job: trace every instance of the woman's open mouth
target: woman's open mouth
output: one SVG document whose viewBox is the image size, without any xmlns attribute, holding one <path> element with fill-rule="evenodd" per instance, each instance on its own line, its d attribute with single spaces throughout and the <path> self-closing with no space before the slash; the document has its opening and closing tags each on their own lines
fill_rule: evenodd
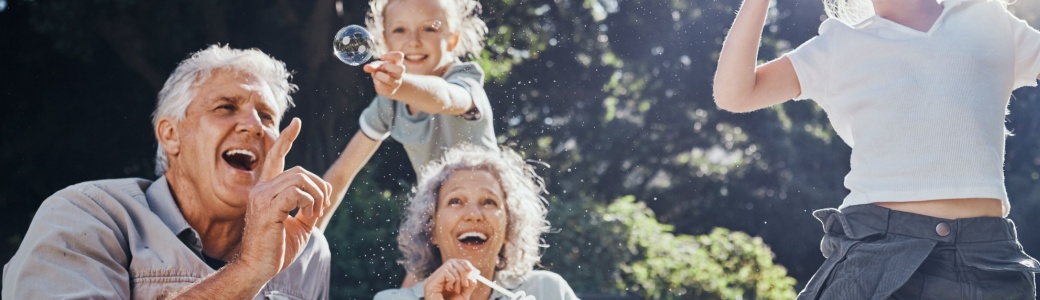
<svg viewBox="0 0 1040 300">
<path fill-rule="evenodd" d="M 460 234 L 457 238 L 462 244 L 472 246 L 478 246 L 482 245 L 487 242 L 488 238 L 485 234 L 473 231 Z"/>
</svg>

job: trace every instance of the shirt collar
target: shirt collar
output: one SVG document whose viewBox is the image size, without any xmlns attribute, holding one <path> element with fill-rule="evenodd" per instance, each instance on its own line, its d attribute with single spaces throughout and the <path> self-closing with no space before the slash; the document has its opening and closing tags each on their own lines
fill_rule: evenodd
<svg viewBox="0 0 1040 300">
<path fill-rule="evenodd" d="M 166 178 L 162 175 L 144 192 L 152 212 L 156 214 L 168 228 L 180 238 L 183 243 L 195 252 L 201 253 L 202 246 L 200 237 L 196 231 L 190 227 L 180 210 L 173 196 Z"/>
<path fill-rule="evenodd" d="M 971 0 L 945 0 L 940 2 L 944 7 L 944 9 L 950 9 L 954 7 L 970 1 Z"/>
<path fill-rule="evenodd" d="M 890 20 L 885 19 L 875 14 L 857 24 L 849 26 L 850 27 L 875 31 L 880 35 L 888 38 L 899 39 L 911 39 L 920 37 L 929 36 L 935 31 L 939 29 L 945 21 L 948 13 L 956 7 L 969 2 L 977 0 L 944 0 L 939 2 L 942 6 L 942 12 L 932 25 L 927 31 L 921 31 L 907 27 Z M 986 2 L 991 0 L 982 0 Z"/>
</svg>

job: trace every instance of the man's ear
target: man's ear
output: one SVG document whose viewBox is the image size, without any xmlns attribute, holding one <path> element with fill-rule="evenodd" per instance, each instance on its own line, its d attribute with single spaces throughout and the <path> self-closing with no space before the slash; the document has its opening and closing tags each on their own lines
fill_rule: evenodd
<svg viewBox="0 0 1040 300">
<path fill-rule="evenodd" d="M 176 156 L 179 152 L 179 147 L 180 143 L 175 122 L 165 117 L 159 120 L 155 128 L 155 134 L 158 141 L 167 155 L 167 157 Z"/>
</svg>

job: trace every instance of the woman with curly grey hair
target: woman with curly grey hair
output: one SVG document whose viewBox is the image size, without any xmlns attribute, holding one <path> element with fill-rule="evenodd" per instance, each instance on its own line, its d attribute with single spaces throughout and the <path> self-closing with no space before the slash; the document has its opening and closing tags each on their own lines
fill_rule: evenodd
<svg viewBox="0 0 1040 300">
<path fill-rule="evenodd" d="M 545 198 L 540 196 L 544 189 L 542 180 L 518 154 L 508 149 L 498 152 L 472 146 L 464 145 L 448 151 L 441 159 L 424 168 L 416 193 L 409 202 L 397 241 L 404 257 L 401 262 L 410 273 L 423 280 L 412 287 L 382 291 L 374 297 L 381 300 L 400 299 L 490 299 L 503 296 L 496 291 L 467 277 L 474 270 L 516 293 L 521 291 L 540 299 L 577 299 L 569 285 L 557 274 L 542 270 L 532 270 L 540 257 L 541 235 L 549 230 Z"/>
</svg>

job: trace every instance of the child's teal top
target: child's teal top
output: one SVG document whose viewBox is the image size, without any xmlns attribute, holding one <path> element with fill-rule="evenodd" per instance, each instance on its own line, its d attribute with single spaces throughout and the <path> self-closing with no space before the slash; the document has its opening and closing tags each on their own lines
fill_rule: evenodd
<svg viewBox="0 0 1040 300">
<path fill-rule="evenodd" d="M 360 119 L 360 126 L 363 133 L 374 140 L 381 141 L 389 136 L 403 145 L 416 173 L 421 174 L 421 168 L 430 162 L 439 158 L 448 149 L 460 144 L 467 143 L 497 150 L 497 140 L 493 130 L 493 116 L 490 104 L 483 87 L 484 72 L 476 62 L 458 62 L 449 68 L 442 77 L 449 83 L 460 86 L 469 92 L 474 103 L 474 109 L 462 115 L 431 114 L 419 111 L 415 116 L 409 115 L 406 104 L 378 95 L 362 113 Z"/>
</svg>

